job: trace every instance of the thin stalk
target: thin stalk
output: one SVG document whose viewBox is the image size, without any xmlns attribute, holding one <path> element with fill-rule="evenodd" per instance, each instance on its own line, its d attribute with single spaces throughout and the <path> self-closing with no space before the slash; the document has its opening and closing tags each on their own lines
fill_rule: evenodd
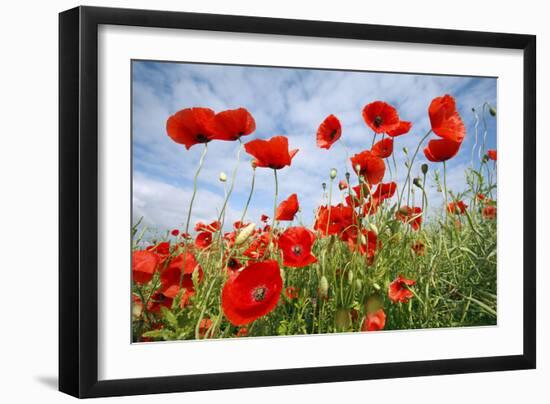
<svg viewBox="0 0 550 404">
<path fill-rule="evenodd" d="M 399 197 L 398 206 L 398 210 L 401 206 L 402 198 L 405 191 L 405 188 L 410 180 L 410 173 L 416 157 L 420 148 L 422 144 L 431 133 L 433 129 L 430 129 L 423 137 L 418 144 L 414 153 L 410 164 L 408 168 L 407 175 L 401 193 Z"/>
</svg>

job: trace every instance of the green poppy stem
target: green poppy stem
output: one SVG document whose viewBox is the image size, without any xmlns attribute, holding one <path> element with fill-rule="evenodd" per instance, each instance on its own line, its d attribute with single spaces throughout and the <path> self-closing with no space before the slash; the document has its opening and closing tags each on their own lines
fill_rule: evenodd
<svg viewBox="0 0 550 404">
<path fill-rule="evenodd" d="M 405 191 L 405 188 L 410 180 L 410 173 L 415 160 L 419 150 L 422 144 L 432 132 L 431 128 L 422 138 L 418 144 L 414 153 L 411 161 L 408 167 L 407 175 L 400 195 L 399 194 L 398 209 L 401 207 L 402 198 Z"/>
</svg>

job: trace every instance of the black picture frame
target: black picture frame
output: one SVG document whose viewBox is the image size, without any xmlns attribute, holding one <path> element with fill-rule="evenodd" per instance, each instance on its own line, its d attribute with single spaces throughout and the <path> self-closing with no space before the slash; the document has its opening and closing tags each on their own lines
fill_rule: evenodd
<svg viewBox="0 0 550 404">
<path fill-rule="evenodd" d="M 536 368 L 536 85 L 536 37 L 532 35 L 480 32 L 269 18 L 142 10 L 87 7 L 78 7 L 59 14 L 59 202 L 59 391 L 81 398 L 298 384 L 510 370 Z M 98 71 L 98 28 L 100 24 L 299 36 L 413 43 L 518 49 L 523 51 L 524 69 L 523 86 L 523 140 L 524 144 L 523 233 L 523 351 L 521 355 L 358 365 L 173 376 L 99 381 L 98 376 Z"/>
</svg>

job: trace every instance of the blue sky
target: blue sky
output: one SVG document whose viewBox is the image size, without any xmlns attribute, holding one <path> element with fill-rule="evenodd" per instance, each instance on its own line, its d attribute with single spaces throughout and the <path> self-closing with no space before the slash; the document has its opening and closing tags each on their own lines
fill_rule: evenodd
<svg viewBox="0 0 550 404">
<path fill-rule="evenodd" d="M 165 131 L 166 118 L 180 109 L 200 106 L 209 107 L 217 111 L 246 107 L 256 119 L 256 132 L 243 138 L 244 142 L 257 138 L 267 139 L 275 135 L 287 135 L 291 147 L 300 149 L 291 166 L 279 171 L 279 201 L 296 192 L 300 200 L 302 221 L 307 225 L 311 224 L 314 210 L 323 201 L 322 182 L 329 183 L 329 170 L 334 167 L 338 170 L 338 179 L 342 179 L 346 170 L 350 170 L 343 147 L 337 143 L 329 151 L 317 148 L 315 138 L 318 126 L 327 115 L 336 114 L 343 126 L 342 138 L 352 155 L 370 148 L 373 133 L 364 123 L 361 112 L 365 105 L 376 100 L 386 101 L 396 107 L 402 120 L 413 121 L 413 128 L 408 134 L 395 138 L 394 151 L 398 166 L 398 174 L 392 169 L 393 179 L 402 187 L 406 173 L 402 148 L 407 147 L 412 153 L 421 138 L 429 129 L 428 106 L 433 98 L 447 93 L 453 95 L 467 128 L 467 135 L 458 155 L 448 162 L 448 188 L 458 193 L 465 188 L 464 171 L 471 163 L 471 155 L 474 142 L 474 106 L 479 112 L 484 101 L 496 106 L 497 78 L 486 78 L 302 69 L 139 61 L 132 61 L 133 155 L 133 209 L 134 221 L 143 216 L 144 223 L 154 232 L 183 227 L 192 189 L 192 181 L 203 146 L 197 145 L 188 150 L 170 140 Z M 218 142 L 210 142 L 203 170 L 199 179 L 199 191 L 193 212 L 193 221 L 214 221 L 223 202 L 224 185 L 218 181 L 220 170 L 230 176 L 236 164 L 238 142 Z M 256 187 L 247 219 L 257 223 L 262 212 L 272 217 L 274 187 L 272 170 L 257 169 Z M 243 151 L 233 194 L 228 207 L 226 223 L 239 219 L 249 192 L 252 172 L 250 162 L 252 158 Z M 442 197 L 431 178 L 435 169 L 442 171 L 442 163 L 431 163 L 427 187 L 432 209 L 442 208 Z M 496 148 L 496 121 L 488 115 L 487 148 Z M 420 165 L 428 161 L 420 151 L 412 171 L 414 175 L 420 174 Z M 335 186 L 333 204 L 342 200 Z M 391 180 L 387 169 L 384 183 Z"/>
</svg>

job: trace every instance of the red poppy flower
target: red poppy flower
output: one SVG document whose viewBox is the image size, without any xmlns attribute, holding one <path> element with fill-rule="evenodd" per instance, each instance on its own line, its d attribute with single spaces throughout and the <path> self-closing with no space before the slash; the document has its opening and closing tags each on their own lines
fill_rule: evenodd
<svg viewBox="0 0 550 404">
<path fill-rule="evenodd" d="M 258 237 L 253 240 L 243 254 L 245 256 L 253 259 L 257 259 L 263 257 L 268 246 L 270 241 L 270 236 L 269 232 L 264 232 Z"/>
<path fill-rule="evenodd" d="M 456 155 L 460 149 L 461 143 L 448 140 L 444 139 L 433 139 L 428 142 L 428 146 L 424 149 L 424 153 L 427 159 L 432 162 L 442 162 L 450 159 Z"/>
<path fill-rule="evenodd" d="M 143 284 L 149 282 L 152 278 L 160 263 L 160 257 L 156 254 L 152 252 L 147 250 L 141 251 L 134 251 L 132 255 L 132 277 L 133 281 L 139 284 Z"/>
<path fill-rule="evenodd" d="M 394 281 L 390 283 L 388 291 L 388 295 L 391 300 L 395 303 L 400 302 L 407 303 L 410 298 L 414 297 L 414 294 L 410 291 L 408 287 L 414 285 L 416 281 L 405 278 L 399 275 Z"/>
<path fill-rule="evenodd" d="M 155 253 L 162 257 L 164 256 L 168 256 L 170 253 L 170 242 L 162 242 L 148 247 L 147 246 L 147 250 Z"/>
<path fill-rule="evenodd" d="M 395 137 L 408 133 L 412 127 L 412 123 L 408 121 L 400 121 L 398 125 L 395 129 L 391 130 L 390 129 L 387 133 L 388 136 Z"/>
<path fill-rule="evenodd" d="M 222 224 L 218 221 L 214 221 L 209 224 L 205 224 L 202 222 L 197 222 L 195 226 L 195 231 L 200 232 L 204 231 L 209 232 L 215 232 L 219 230 Z"/>
<path fill-rule="evenodd" d="M 214 116 L 214 111 L 208 108 L 197 108 L 184 109 L 169 117 L 167 121 L 166 128 L 168 134 L 176 143 L 183 144 L 188 149 L 196 144 L 202 143 L 206 143 L 213 139 L 213 135 L 210 131 L 209 126 L 211 120 Z"/>
<path fill-rule="evenodd" d="M 492 149 L 491 149 L 487 151 L 488 158 L 494 161 L 497 161 L 497 151 Z"/>
<path fill-rule="evenodd" d="M 366 229 L 362 229 L 359 241 L 357 237 L 358 232 L 355 226 L 345 231 L 342 236 L 342 240 L 347 242 L 351 252 L 358 250 L 361 255 L 366 255 L 369 265 L 373 262 L 377 250 L 379 250 L 382 246 L 381 240 L 379 241 L 376 233 L 372 231 L 367 231 Z"/>
<path fill-rule="evenodd" d="M 390 157 L 393 151 L 393 140 L 390 136 L 390 138 L 386 138 L 379 141 L 375 143 L 371 150 L 372 154 L 377 157 L 384 158 Z"/>
<path fill-rule="evenodd" d="M 192 279 L 192 276 L 195 271 L 198 271 L 199 281 L 202 280 L 203 274 L 202 268 L 198 264 L 195 258 L 191 253 L 187 252 L 185 260 L 183 254 L 180 254 L 171 260 L 167 267 L 162 272 L 160 278 L 161 282 L 161 286 L 160 290 L 165 297 L 174 298 L 178 293 L 180 289 L 180 280 L 183 272 L 182 288 L 185 289 L 189 296 L 194 293 L 194 287 Z"/>
<path fill-rule="evenodd" d="M 340 204 L 335 206 L 330 206 L 330 214 L 328 206 L 323 206 L 319 207 L 314 227 L 315 230 L 320 232 L 323 236 L 328 235 L 339 234 L 354 223 L 354 212 L 352 207 Z"/>
<path fill-rule="evenodd" d="M 238 337 L 246 337 L 248 335 L 248 331 L 247 328 L 243 327 L 240 327 L 236 335 Z"/>
<path fill-rule="evenodd" d="M 374 155 L 370 151 L 366 150 L 353 156 L 350 158 L 353 169 L 358 175 L 362 176 L 371 184 L 377 185 L 383 178 L 385 171 L 385 163 L 381 158 Z"/>
<path fill-rule="evenodd" d="M 482 211 L 482 214 L 484 218 L 489 219 L 495 219 L 497 214 L 497 207 L 494 205 L 489 205 L 485 207 L 484 207 Z"/>
<path fill-rule="evenodd" d="M 368 313 L 364 320 L 362 327 L 362 331 L 378 331 L 383 329 L 385 325 L 386 317 L 385 313 L 383 309 L 379 309 L 371 313 Z"/>
<path fill-rule="evenodd" d="M 238 109 L 228 110 L 217 113 L 209 122 L 209 129 L 214 139 L 228 141 L 238 140 L 242 136 L 250 135 L 256 128 L 255 120 L 246 108 L 238 108 Z"/>
<path fill-rule="evenodd" d="M 234 277 L 228 279 L 223 288 L 222 293 L 222 308 L 225 315 L 232 324 L 238 326 L 245 325 L 271 312 L 277 305 L 283 286 L 278 263 L 274 260 L 253 263 L 249 265 L 240 272 Z"/>
<path fill-rule="evenodd" d="M 348 184 L 345 180 L 341 180 L 339 183 L 339 189 L 342 190 L 346 189 L 348 188 Z"/>
<path fill-rule="evenodd" d="M 468 206 L 462 201 L 458 201 L 456 202 L 452 202 L 448 203 L 447 209 L 449 213 L 456 214 L 464 214 Z"/>
<path fill-rule="evenodd" d="M 454 98 L 448 94 L 441 97 L 434 98 L 431 103 L 429 109 L 429 115 L 432 129 L 435 134 L 447 140 L 460 143 L 464 138 L 466 131 L 464 124 L 459 114 L 456 109 L 456 104 Z"/>
<path fill-rule="evenodd" d="M 290 221 L 294 220 L 295 215 L 299 209 L 299 205 L 298 201 L 297 194 L 292 194 L 285 200 L 281 202 L 278 206 L 276 210 L 275 220 L 280 221 Z"/>
<path fill-rule="evenodd" d="M 476 196 L 476 198 L 480 201 L 484 201 L 486 197 L 484 197 L 486 196 L 480 193 L 479 192 Z"/>
<path fill-rule="evenodd" d="M 333 115 L 329 115 L 321 124 L 318 129 L 317 134 L 317 143 L 318 147 L 328 149 L 338 140 L 341 136 L 342 131 L 340 122 L 337 117 Z"/>
<path fill-rule="evenodd" d="M 303 267 L 311 264 L 317 262 L 317 258 L 310 253 L 315 240 L 315 234 L 304 227 L 290 227 L 284 231 L 278 240 L 278 245 L 283 255 L 283 265 L 291 267 Z"/>
<path fill-rule="evenodd" d="M 395 129 L 399 126 L 400 120 L 396 109 L 385 102 L 379 101 L 375 101 L 365 106 L 362 112 L 363 118 L 368 126 L 376 133 L 386 133 Z"/>
<path fill-rule="evenodd" d="M 203 231 L 203 232 L 198 233 L 195 239 L 195 246 L 200 249 L 205 249 L 209 247 L 212 243 L 212 233 L 207 231 Z"/>
<path fill-rule="evenodd" d="M 400 220 L 404 223 L 409 223 L 412 229 L 416 231 L 420 228 L 422 221 L 422 209 L 419 207 L 411 207 L 405 206 L 401 208 L 396 212 L 396 218 Z"/>
<path fill-rule="evenodd" d="M 264 214 L 262 214 L 260 220 L 261 218 L 261 221 L 265 223 L 269 220 L 269 216 L 268 216 Z"/>
<path fill-rule="evenodd" d="M 288 139 L 284 136 L 275 136 L 268 140 L 256 139 L 245 144 L 245 148 L 246 152 L 255 157 L 254 164 L 258 167 L 266 167 L 274 169 L 281 169 L 286 166 L 290 166 L 292 159 L 299 150 L 297 149 L 289 151 L 288 146 Z"/>
<path fill-rule="evenodd" d="M 179 230 L 177 229 L 173 229 L 171 232 L 172 235 L 176 237 L 179 235 Z"/>
<path fill-rule="evenodd" d="M 288 299 L 291 300 L 298 298 L 299 294 L 299 288 L 297 288 L 293 286 L 289 286 L 285 288 L 285 294 Z"/>
<path fill-rule="evenodd" d="M 380 183 L 375 190 L 372 195 L 375 198 L 379 200 L 383 200 L 391 198 L 395 193 L 397 188 L 397 184 L 394 182 L 391 182 L 387 183 Z"/>
<path fill-rule="evenodd" d="M 412 244 L 411 248 L 415 254 L 419 256 L 423 256 L 425 251 L 425 244 L 421 241 L 420 240 Z"/>
</svg>

